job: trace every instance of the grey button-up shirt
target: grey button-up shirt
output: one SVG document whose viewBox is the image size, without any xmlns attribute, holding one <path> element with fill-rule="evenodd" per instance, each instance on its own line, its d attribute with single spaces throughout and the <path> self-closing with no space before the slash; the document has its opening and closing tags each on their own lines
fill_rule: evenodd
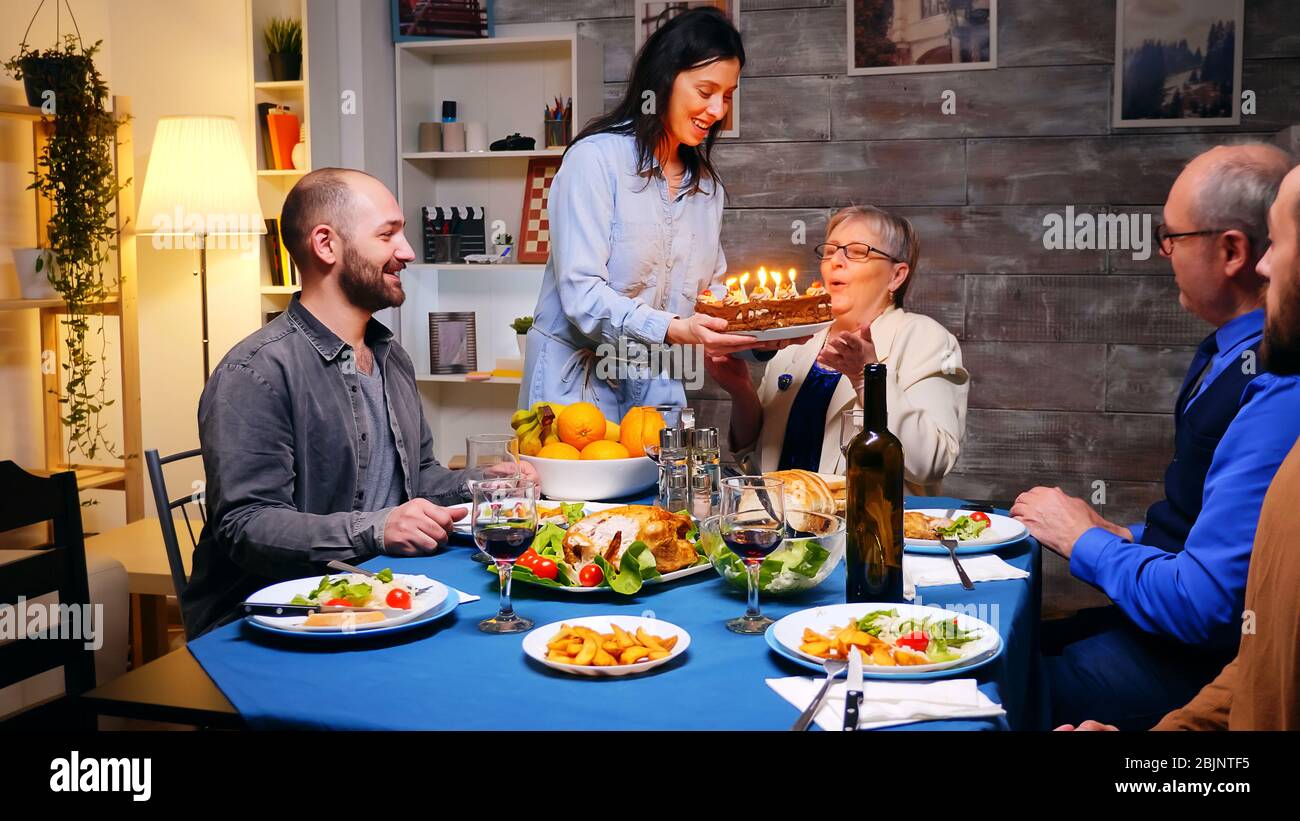
<svg viewBox="0 0 1300 821">
<path fill-rule="evenodd" d="M 198 418 L 206 477 L 208 517 L 194 555 L 190 586 L 182 597 L 185 620 L 192 630 L 203 632 L 233 615 L 233 608 L 249 594 L 276 581 L 323 573 L 326 561 L 361 561 L 383 552 L 383 526 L 392 508 L 375 508 L 373 500 L 363 499 L 367 466 L 375 464 L 368 439 L 364 404 L 352 349 L 307 311 L 294 295 L 286 312 L 236 345 L 215 369 L 200 398 Z M 420 495 L 439 505 L 467 500 L 467 480 L 478 477 L 480 471 L 451 471 L 434 459 L 431 433 L 423 414 L 412 361 L 387 327 L 372 318 L 366 329 L 366 341 L 383 373 L 391 427 L 406 501 Z"/>
</svg>

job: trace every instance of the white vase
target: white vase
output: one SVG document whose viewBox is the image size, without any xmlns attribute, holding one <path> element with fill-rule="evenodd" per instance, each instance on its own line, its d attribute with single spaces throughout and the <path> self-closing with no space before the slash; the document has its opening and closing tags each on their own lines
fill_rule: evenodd
<svg viewBox="0 0 1300 821">
<path fill-rule="evenodd" d="M 59 294 L 50 283 L 49 273 L 54 264 L 54 258 L 50 249 L 38 248 L 21 248 L 13 250 L 14 261 L 18 277 L 21 296 L 25 299 L 46 299 L 57 298 Z M 38 260 L 42 261 L 40 270 L 36 270 Z"/>
<path fill-rule="evenodd" d="M 306 126 L 304 124 L 300 126 L 300 140 L 293 148 L 291 154 L 291 161 L 294 168 L 298 170 L 306 170 L 307 163 Z"/>
<path fill-rule="evenodd" d="M 521 360 L 526 360 L 526 346 L 527 334 L 517 334 L 517 341 L 518 349 Z"/>
</svg>

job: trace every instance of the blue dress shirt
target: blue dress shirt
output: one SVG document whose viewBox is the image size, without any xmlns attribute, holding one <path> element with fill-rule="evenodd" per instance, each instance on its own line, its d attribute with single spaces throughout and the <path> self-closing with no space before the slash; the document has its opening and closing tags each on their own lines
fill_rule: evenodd
<svg viewBox="0 0 1300 821">
<path fill-rule="evenodd" d="M 1132 527 L 1133 543 L 1100 528 L 1089 529 L 1075 542 L 1070 561 L 1071 574 L 1102 589 L 1136 625 L 1148 632 L 1167 635 L 1186 643 L 1232 646 L 1239 640 L 1246 579 L 1260 508 L 1272 478 L 1300 435 L 1300 377 L 1262 373 L 1245 388 L 1241 408 L 1216 447 L 1204 487 L 1202 509 L 1189 533 L 1183 551 L 1173 552 L 1142 544 L 1142 527 Z M 1262 310 L 1232 320 L 1217 331 L 1218 351 L 1210 362 L 1202 387 L 1240 359 L 1242 352 L 1257 340 L 1262 328 Z M 1196 391 L 1188 405 L 1195 403 L 1200 390 Z"/>
</svg>

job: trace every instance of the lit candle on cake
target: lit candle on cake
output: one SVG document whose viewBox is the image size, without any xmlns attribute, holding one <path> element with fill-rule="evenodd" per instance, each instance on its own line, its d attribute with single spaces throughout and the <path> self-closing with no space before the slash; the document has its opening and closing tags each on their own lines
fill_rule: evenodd
<svg viewBox="0 0 1300 821">
<path fill-rule="evenodd" d="M 769 300 L 773 298 L 772 291 L 769 290 L 766 284 L 768 275 L 765 267 L 760 267 L 757 274 L 758 284 L 749 294 L 749 300 L 756 301 Z"/>
<path fill-rule="evenodd" d="M 796 270 L 792 268 L 788 270 L 787 280 L 784 284 L 781 279 L 780 272 L 774 271 L 773 275 L 777 284 L 776 293 L 776 299 L 793 299 L 799 296 L 796 285 Z"/>
<path fill-rule="evenodd" d="M 723 304 L 730 305 L 740 304 L 746 301 L 737 277 L 731 277 L 724 281 L 727 289 Z"/>
<path fill-rule="evenodd" d="M 749 272 L 744 272 L 739 279 L 738 288 L 740 300 L 741 302 L 746 303 L 750 301 L 746 290 L 746 284 L 748 283 L 750 276 Z"/>
</svg>

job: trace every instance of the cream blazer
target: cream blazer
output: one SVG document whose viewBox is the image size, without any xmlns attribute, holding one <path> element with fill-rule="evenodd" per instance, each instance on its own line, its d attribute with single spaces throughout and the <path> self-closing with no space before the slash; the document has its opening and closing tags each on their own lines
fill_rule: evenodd
<svg viewBox="0 0 1300 821">
<path fill-rule="evenodd" d="M 958 459 L 964 435 L 970 374 L 963 368 L 958 340 L 934 319 L 890 306 L 870 326 L 879 361 L 887 365 L 888 428 L 903 443 L 905 479 L 909 492 L 918 495 L 940 495 L 941 483 Z M 762 427 L 757 442 L 737 452 L 742 458 L 751 450 L 761 472 L 777 470 L 791 407 L 828 334 L 828 327 L 803 344 L 782 349 L 769 361 L 758 394 L 764 410 Z M 822 423 L 824 432 L 819 472 L 843 474 L 846 466 L 840 448 L 840 415 L 846 410 L 862 405 L 848 378 L 841 377 Z M 780 390 L 781 375 L 790 375 L 788 388 Z"/>
</svg>

